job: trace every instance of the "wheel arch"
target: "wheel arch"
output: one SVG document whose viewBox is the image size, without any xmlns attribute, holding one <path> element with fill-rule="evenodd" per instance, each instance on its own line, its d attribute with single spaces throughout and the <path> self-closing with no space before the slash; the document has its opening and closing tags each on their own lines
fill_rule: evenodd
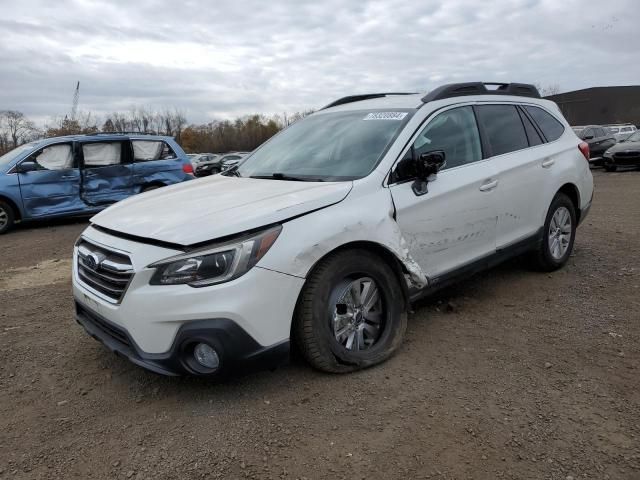
<svg viewBox="0 0 640 480">
<path fill-rule="evenodd" d="M 328 257 L 345 250 L 365 250 L 375 254 L 379 257 L 391 268 L 395 275 L 399 285 L 403 292 L 404 310 L 407 311 L 410 305 L 410 294 L 405 275 L 410 274 L 400 259 L 390 250 L 381 244 L 371 241 L 359 240 L 345 243 L 327 252 L 314 263 L 309 269 L 306 276 L 307 279 L 321 262 Z M 298 303 L 303 293 L 304 285 L 298 295 Z"/>
<path fill-rule="evenodd" d="M 574 205 L 577 221 L 579 224 L 581 215 L 580 206 L 581 204 L 580 193 L 576 185 L 572 183 L 564 183 L 556 193 L 562 193 L 568 196 Z"/>
<path fill-rule="evenodd" d="M 21 209 L 18 206 L 15 201 L 14 202 L 11 198 L 4 195 L 0 195 L 0 201 L 2 201 L 6 203 L 13 209 L 15 217 L 14 219 L 15 221 L 19 221 L 23 220 L 23 217 Z"/>
<path fill-rule="evenodd" d="M 163 187 L 168 185 L 166 184 L 161 181 L 157 180 L 153 180 L 153 181 L 146 182 L 140 185 L 140 188 L 139 193 L 143 192 L 147 189 L 151 187 Z"/>
</svg>

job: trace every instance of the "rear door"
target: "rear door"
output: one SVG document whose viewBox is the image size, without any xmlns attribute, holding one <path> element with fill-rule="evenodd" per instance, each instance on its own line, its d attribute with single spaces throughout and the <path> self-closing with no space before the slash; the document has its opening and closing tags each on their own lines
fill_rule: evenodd
<svg viewBox="0 0 640 480">
<path fill-rule="evenodd" d="M 101 206 L 111 204 L 128 197 L 133 194 L 131 155 L 131 147 L 128 140 L 112 140 L 84 142 L 79 144 L 81 156 L 81 198 L 88 206 Z"/>
<path fill-rule="evenodd" d="M 82 212 L 86 207 L 80 199 L 80 172 L 74 156 L 74 147 L 72 142 L 48 145 L 33 153 L 24 160 L 34 161 L 38 166 L 38 170 L 25 173 L 17 173 L 26 217 L 32 218 L 71 213 Z"/>
<path fill-rule="evenodd" d="M 497 192 L 498 183 L 491 163 L 483 158 L 480 138 L 472 106 L 463 106 L 450 109 L 436 115 L 416 136 L 405 152 L 405 157 L 415 156 L 435 150 L 444 150 L 447 164 L 428 184 L 428 193 L 417 195 L 412 188 L 414 179 L 399 172 L 400 168 L 396 167 L 392 174 L 391 193 L 396 210 L 397 220 L 412 257 L 431 280 L 495 252 Z"/>
<path fill-rule="evenodd" d="M 490 161 L 496 170 L 499 183 L 498 193 L 497 230 L 496 246 L 498 250 L 512 245 L 533 235 L 539 228 L 540 211 L 545 200 L 539 195 L 541 187 L 553 165 L 554 159 L 545 146 L 541 134 L 527 115 L 514 104 L 483 104 L 477 106 L 476 110 L 490 156 Z"/>
</svg>

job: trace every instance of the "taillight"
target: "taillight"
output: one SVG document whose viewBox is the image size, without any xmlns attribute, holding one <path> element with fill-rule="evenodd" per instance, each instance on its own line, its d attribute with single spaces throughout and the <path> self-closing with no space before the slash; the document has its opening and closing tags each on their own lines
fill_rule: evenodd
<svg viewBox="0 0 640 480">
<path fill-rule="evenodd" d="M 590 151 L 589 144 L 585 142 L 581 142 L 578 146 L 579 150 L 588 162 L 590 158 Z"/>
<path fill-rule="evenodd" d="M 184 163 L 182 167 L 183 172 L 186 174 L 194 175 L 194 172 L 193 167 L 191 163 Z"/>
</svg>

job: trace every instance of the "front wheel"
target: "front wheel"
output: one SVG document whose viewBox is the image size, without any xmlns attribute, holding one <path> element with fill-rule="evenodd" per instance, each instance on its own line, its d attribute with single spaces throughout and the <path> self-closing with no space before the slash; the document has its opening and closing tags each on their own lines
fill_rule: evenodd
<svg viewBox="0 0 640 480">
<path fill-rule="evenodd" d="M 12 207 L 4 201 L 0 200 L 0 234 L 3 234 L 7 232 L 13 227 L 15 220 L 15 213 Z"/>
<path fill-rule="evenodd" d="M 345 373 L 375 365 L 389 358 L 401 345 L 406 328 L 407 320 L 403 292 L 393 271 L 380 257 L 366 250 L 347 250 L 332 255 L 321 261 L 308 278 L 296 308 L 293 329 L 294 341 L 306 360 L 318 370 L 335 373 Z"/>
<path fill-rule="evenodd" d="M 543 271 L 551 271 L 559 269 L 566 264 L 573 248 L 577 225 L 576 213 L 574 204 L 568 196 L 562 193 L 558 193 L 554 198 L 549 208 L 543 229 L 543 235 L 539 246 L 534 253 L 533 258 L 534 266 Z"/>
</svg>

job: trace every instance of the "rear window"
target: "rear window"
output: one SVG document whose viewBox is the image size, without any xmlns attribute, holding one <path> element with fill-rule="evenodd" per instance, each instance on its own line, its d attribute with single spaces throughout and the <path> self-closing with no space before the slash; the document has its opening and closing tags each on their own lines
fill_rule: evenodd
<svg viewBox="0 0 640 480">
<path fill-rule="evenodd" d="M 526 111 L 528 112 L 537 124 L 546 138 L 549 142 L 557 140 L 564 132 L 564 126 L 550 114 L 539 107 L 525 106 Z"/>
<path fill-rule="evenodd" d="M 134 155 L 134 161 L 139 162 L 170 159 L 175 159 L 176 155 L 171 147 L 165 141 L 141 140 L 132 140 L 132 143 Z M 200 161 L 208 159 L 206 155 L 195 156 Z"/>
<path fill-rule="evenodd" d="M 514 105 L 483 105 L 478 107 L 478 116 L 483 126 L 494 156 L 503 154 L 527 148 L 529 145 L 523 124 Z"/>
</svg>

